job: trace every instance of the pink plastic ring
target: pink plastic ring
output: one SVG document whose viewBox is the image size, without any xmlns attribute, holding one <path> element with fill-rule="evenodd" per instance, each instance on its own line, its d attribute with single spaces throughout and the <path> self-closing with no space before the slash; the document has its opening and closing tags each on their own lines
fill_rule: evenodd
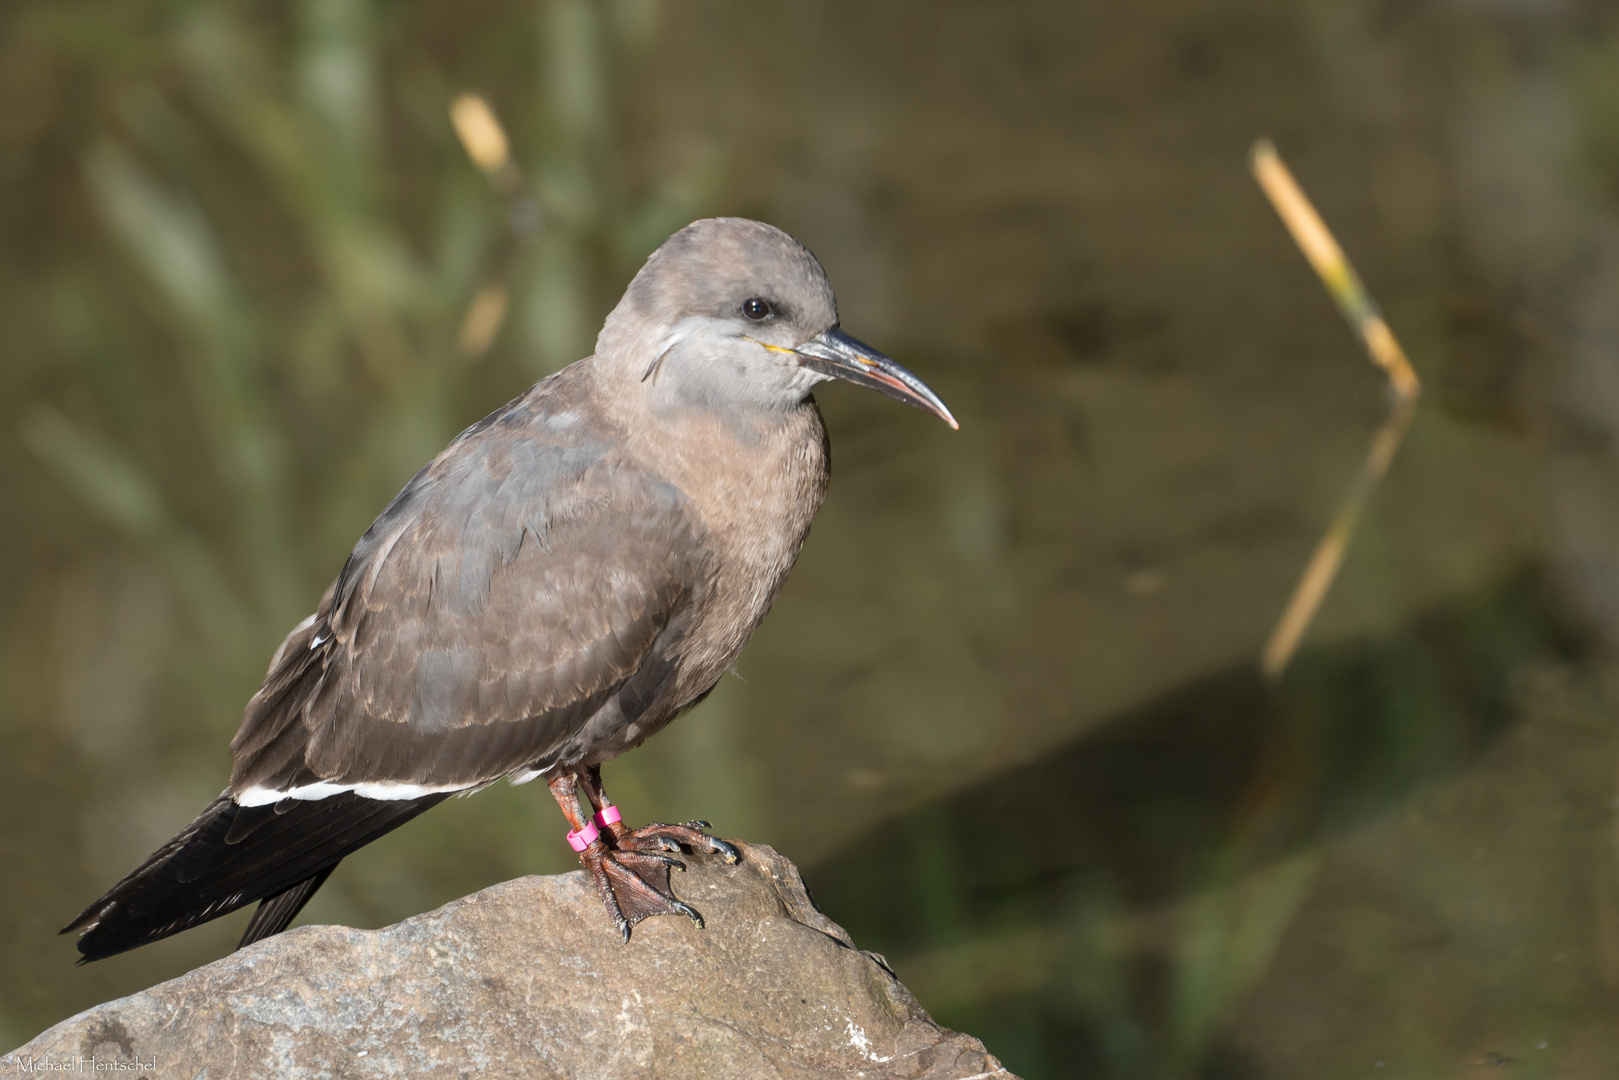
<svg viewBox="0 0 1619 1080">
<path fill-rule="evenodd" d="M 619 810 L 615 805 L 610 804 L 603 807 L 595 813 L 594 820 L 597 825 L 604 827 L 621 822 L 622 816 Z"/>
<path fill-rule="evenodd" d="M 575 852 L 584 852 L 594 841 L 598 840 L 599 833 L 594 824 L 587 822 L 582 829 L 575 831 L 571 830 L 565 835 L 569 844 Z"/>
</svg>

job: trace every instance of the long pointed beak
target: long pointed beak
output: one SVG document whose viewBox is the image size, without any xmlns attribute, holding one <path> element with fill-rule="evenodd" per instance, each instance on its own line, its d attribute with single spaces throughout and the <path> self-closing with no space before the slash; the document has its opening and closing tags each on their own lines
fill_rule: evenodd
<svg viewBox="0 0 1619 1080">
<path fill-rule="evenodd" d="M 913 374 L 883 354 L 838 329 L 834 328 L 798 346 L 795 352 L 802 365 L 821 374 L 871 388 L 912 406 L 934 414 L 957 430 L 959 425 L 949 410 L 934 392 Z"/>
</svg>

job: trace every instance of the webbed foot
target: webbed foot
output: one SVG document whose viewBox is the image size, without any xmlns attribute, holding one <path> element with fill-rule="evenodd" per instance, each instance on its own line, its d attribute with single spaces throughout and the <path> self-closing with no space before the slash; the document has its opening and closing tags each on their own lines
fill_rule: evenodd
<svg viewBox="0 0 1619 1080">
<path fill-rule="evenodd" d="M 674 896 L 669 883 L 669 869 L 686 867 L 673 856 L 685 849 L 697 854 L 718 855 L 734 866 L 742 856 L 737 846 L 709 835 L 709 822 L 694 821 L 678 824 L 654 823 L 633 830 L 623 823 L 619 809 L 609 801 L 602 787 L 599 766 L 590 766 L 559 774 L 547 781 L 574 830 L 567 837 L 596 883 L 609 914 L 628 943 L 632 927 L 644 919 L 661 914 L 683 914 L 701 928 L 704 922 L 698 912 Z M 585 799 L 579 799 L 579 787 L 583 787 Z"/>
<path fill-rule="evenodd" d="M 627 944 L 634 926 L 648 917 L 669 914 L 689 917 L 700 929 L 704 924 L 701 914 L 675 897 L 670 887 L 670 868 L 684 869 L 684 864 L 664 853 L 611 849 L 598 841 L 592 843 L 580 856 L 582 863 L 595 882 L 604 905 Z"/>
</svg>

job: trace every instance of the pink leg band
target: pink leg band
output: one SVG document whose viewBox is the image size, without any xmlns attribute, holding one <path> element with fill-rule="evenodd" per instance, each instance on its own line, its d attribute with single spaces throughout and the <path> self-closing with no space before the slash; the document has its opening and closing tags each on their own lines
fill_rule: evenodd
<svg viewBox="0 0 1619 1080">
<path fill-rule="evenodd" d="M 594 822 L 599 826 L 604 827 L 621 822 L 622 818 L 620 811 L 615 805 L 608 804 L 594 814 Z"/>
<path fill-rule="evenodd" d="M 575 831 L 571 830 L 565 835 L 569 844 L 575 852 L 583 852 L 598 838 L 599 832 L 594 824 L 587 822 L 582 829 Z"/>
</svg>

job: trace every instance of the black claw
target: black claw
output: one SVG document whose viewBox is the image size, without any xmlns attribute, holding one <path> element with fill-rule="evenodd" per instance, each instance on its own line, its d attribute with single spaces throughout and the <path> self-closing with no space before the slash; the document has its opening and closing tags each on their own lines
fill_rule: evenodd
<svg viewBox="0 0 1619 1080">
<path fill-rule="evenodd" d="M 681 848 L 680 844 L 671 838 L 667 837 L 656 838 L 658 844 L 663 851 L 674 852 L 679 852 Z"/>
<path fill-rule="evenodd" d="M 705 924 L 701 915 L 694 909 L 680 901 L 676 900 L 672 902 L 672 906 L 677 912 L 686 916 L 693 922 L 698 929 L 703 929 Z"/>
<path fill-rule="evenodd" d="M 708 830 L 712 828 L 711 823 L 705 820 L 694 820 L 687 823 L 689 827 L 701 830 Z"/>
<path fill-rule="evenodd" d="M 631 934 L 631 928 L 627 921 L 620 919 L 619 927 L 622 938 L 622 943 L 626 945 L 630 942 Z"/>
<path fill-rule="evenodd" d="M 740 861 L 740 850 L 733 845 L 717 838 L 711 838 L 710 842 L 713 850 L 722 856 L 727 864 L 736 866 Z"/>
</svg>

